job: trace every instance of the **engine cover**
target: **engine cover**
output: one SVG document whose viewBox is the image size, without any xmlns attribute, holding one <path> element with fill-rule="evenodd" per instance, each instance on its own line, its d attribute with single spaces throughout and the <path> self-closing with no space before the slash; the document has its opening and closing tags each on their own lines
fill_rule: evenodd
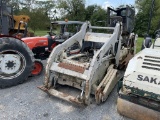
<svg viewBox="0 0 160 120">
<path fill-rule="evenodd" d="M 128 93 L 126 94 L 130 93 L 138 95 L 144 97 L 156 100 L 156 101 L 160 101 L 160 91 L 159 93 L 160 87 L 160 51 L 156 49 L 147 48 L 136 54 L 136 56 L 135 57 L 131 59 L 129 63 L 124 76 L 123 85 L 123 92 Z"/>
</svg>

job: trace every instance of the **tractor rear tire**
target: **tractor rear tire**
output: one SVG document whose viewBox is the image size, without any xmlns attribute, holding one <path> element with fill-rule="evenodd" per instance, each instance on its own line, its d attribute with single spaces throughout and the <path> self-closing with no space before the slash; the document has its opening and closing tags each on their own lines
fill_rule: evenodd
<svg viewBox="0 0 160 120">
<path fill-rule="evenodd" d="M 34 65 L 34 59 L 32 51 L 29 48 L 25 43 L 18 39 L 10 37 L 3 37 L 1 38 L 0 39 L 0 88 L 4 88 L 14 86 L 24 82 L 28 77 L 30 75 Z"/>
</svg>

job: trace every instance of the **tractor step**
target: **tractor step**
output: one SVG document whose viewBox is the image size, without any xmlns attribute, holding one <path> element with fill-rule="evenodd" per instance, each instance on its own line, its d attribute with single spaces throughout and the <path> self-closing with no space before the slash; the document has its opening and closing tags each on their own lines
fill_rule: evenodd
<svg viewBox="0 0 160 120">
<path fill-rule="evenodd" d="M 128 101 L 121 98 L 118 98 L 117 105 L 117 109 L 120 114 L 132 119 L 137 120 L 160 120 L 160 112 L 150 109 L 134 103 Z"/>
</svg>

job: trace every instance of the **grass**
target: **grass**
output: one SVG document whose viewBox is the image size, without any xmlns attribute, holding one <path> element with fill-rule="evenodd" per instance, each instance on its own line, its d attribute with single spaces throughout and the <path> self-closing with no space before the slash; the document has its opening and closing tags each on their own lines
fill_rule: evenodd
<svg viewBox="0 0 160 120">
<path fill-rule="evenodd" d="M 46 32 L 49 32 L 49 30 L 36 30 L 34 34 L 36 35 L 34 36 L 43 36 L 49 34 Z"/>
<path fill-rule="evenodd" d="M 144 39 L 145 38 L 140 37 L 137 39 L 136 52 L 139 52 L 141 49 L 142 43 Z"/>
</svg>

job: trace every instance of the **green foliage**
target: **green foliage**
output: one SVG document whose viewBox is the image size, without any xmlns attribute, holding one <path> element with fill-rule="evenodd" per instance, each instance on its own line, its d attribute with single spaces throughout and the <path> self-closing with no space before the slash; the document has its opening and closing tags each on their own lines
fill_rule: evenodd
<svg viewBox="0 0 160 120">
<path fill-rule="evenodd" d="M 144 39 L 145 38 L 139 37 L 136 44 L 136 52 L 139 53 L 137 52 L 141 51 L 142 43 Z"/>
<path fill-rule="evenodd" d="M 91 5 L 87 7 L 86 10 L 86 15 L 85 19 L 88 20 L 90 20 L 92 15 L 93 15 L 95 11 L 98 6 L 96 5 Z"/>
<path fill-rule="evenodd" d="M 57 8 L 61 11 L 62 19 L 64 20 L 66 18 L 70 20 L 83 21 L 85 20 L 85 4 L 83 0 L 59 0 Z"/>
<path fill-rule="evenodd" d="M 100 8 L 95 12 L 94 13 L 91 17 L 91 20 L 90 20 L 93 25 L 106 26 L 106 11 Z"/>
<path fill-rule="evenodd" d="M 136 0 L 136 6 L 138 10 L 138 12 L 136 16 L 136 20 L 135 31 L 139 36 L 143 36 L 146 32 L 147 33 L 149 21 L 150 11 L 151 13 L 151 8 L 152 0 Z M 159 0 L 155 0 L 154 8 L 153 10 L 153 14 L 151 22 L 151 25 L 149 34 L 152 36 L 154 36 L 154 32 L 159 28 L 160 28 L 160 2 Z"/>
<path fill-rule="evenodd" d="M 47 29 L 47 25 L 48 27 L 50 25 L 50 21 L 48 16 L 40 11 L 42 10 L 40 9 L 35 9 L 33 13 L 32 11 L 29 16 L 31 17 L 31 22 L 30 20 L 29 25 L 33 30 L 34 31 L 40 29 Z"/>
<path fill-rule="evenodd" d="M 58 7 L 61 12 L 62 16 L 63 14 L 62 20 L 65 20 L 63 19 L 68 18 L 70 20 L 86 21 L 86 20 L 91 22 L 92 25 L 98 25 L 105 26 L 106 16 L 106 11 L 99 6 L 95 5 L 87 6 L 89 7 L 85 8 L 85 2 L 82 0 L 59 0 Z"/>
<path fill-rule="evenodd" d="M 35 32 L 35 36 L 43 36 L 49 34 L 47 32 L 49 31 L 45 30 L 38 30 Z"/>
<path fill-rule="evenodd" d="M 86 20 L 89 20 L 90 21 L 92 25 L 105 26 L 106 26 L 106 18 L 107 14 L 106 16 L 106 11 L 99 6 L 95 5 L 90 5 L 92 6 L 88 6 L 86 9 Z"/>
<path fill-rule="evenodd" d="M 31 12 L 27 9 L 23 8 L 25 9 L 23 9 L 17 13 L 20 15 L 23 14 L 24 15 L 28 15 L 30 17 L 30 21 L 29 21 L 28 25 L 34 32 L 39 29 L 47 29 L 47 25 L 48 27 L 50 25 L 50 21 L 49 17 L 45 14 L 43 13 L 41 9 L 33 9 L 33 11 Z"/>
<path fill-rule="evenodd" d="M 148 25 L 149 19 L 150 8 L 151 4 L 151 0 L 143 0 L 139 2 L 138 3 L 137 7 L 139 11 L 138 12 L 136 18 L 136 22 L 135 20 L 136 23 L 135 28 L 136 34 L 137 32 L 139 36 L 143 36 L 143 34 L 147 32 Z"/>
<path fill-rule="evenodd" d="M 31 29 L 35 32 L 35 30 L 41 29 L 45 29 L 50 26 L 50 17 L 52 17 L 48 15 L 51 15 L 51 8 L 52 10 L 55 6 L 54 2 L 52 1 L 41 1 L 37 2 L 36 0 L 8 0 L 8 4 L 11 5 L 12 5 L 13 9 L 13 14 L 16 15 L 28 15 L 30 18 L 29 24 L 28 24 Z"/>
<path fill-rule="evenodd" d="M 106 26 L 106 20 L 107 18 L 106 11 L 99 6 L 98 5 L 94 5 L 88 6 L 85 8 L 85 0 L 66 0 L 50 1 L 46 1 L 26 0 L 6 0 L 8 4 L 13 6 L 13 10 L 15 15 L 19 15 L 22 14 L 30 16 L 31 19 L 29 23 L 29 26 L 33 31 L 41 29 L 45 29 L 50 26 L 50 21 L 51 19 L 55 20 L 56 17 L 54 15 L 59 11 L 60 18 L 59 19 L 63 20 L 68 17 L 68 20 L 72 20 L 85 21 L 87 20 L 91 22 L 92 25 L 105 26 Z M 151 10 L 151 6 L 152 0 L 136 0 L 135 2 L 138 10 L 135 21 L 135 31 L 139 36 L 143 36 L 143 34 L 147 32 L 149 17 L 149 15 Z M 151 24 L 150 35 L 153 35 L 155 30 L 159 28 L 160 26 L 160 2 L 159 0 L 155 0 L 155 5 L 153 13 L 153 16 Z"/>
<path fill-rule="evenodd" d="M 67 18 L 68 20 L 83 21 L 90 21 L 92 25 L 105 26 L 106 26 L 106 11 L 99 6 L 97 5 L 92 5 L 85 8 L 85 0 L 66 0 L 50 1 L 45 1 L 27 0 L 7 0 L 8 4 L 13 6 L 13 11 L 15 15 L 28 15 L 30 18 L 29 25 L 28 23 L 29 27 L 30 28 L 34 31 L 43 29 L 43 30 L 50 26 L 50 20 L 54 20 L 58 18 L 54 17 L 58 10 L 59 11 L 60 17 L 59 19 L 63 20 Z"/>
</svg>

